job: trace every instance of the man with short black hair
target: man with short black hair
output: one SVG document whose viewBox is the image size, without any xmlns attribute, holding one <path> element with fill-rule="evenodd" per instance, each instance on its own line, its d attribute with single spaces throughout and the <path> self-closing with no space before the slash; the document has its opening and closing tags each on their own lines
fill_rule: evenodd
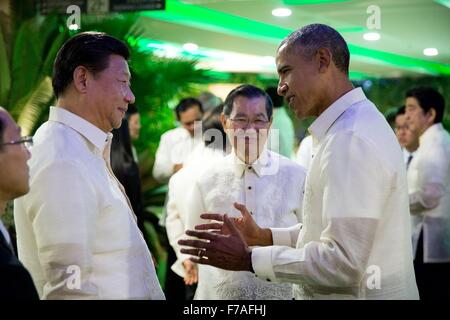
<svg viewBox="0 0 450 320">
<path fill-rule="evenodd" d="M 182 126 L 165 132 L 162 136 L 155 156 L 155 161 L 153 169 L 153 175 L 155 179 L 161 182 L 167 182 L 170 177 L 176 172 L 182 168 L 183 163 L 198 143 L 201 143 L 201 139 L 195 139 L 194 133 L 195 129 L 194 125 L 196 121 L 201 121 L 203 113 L 202 105 L 200 101 L 194 98 L 183 98 L 175 108 L 176 118 Z"/>
<path fill-rule="evenodd" d="M 120 126 L 128 107 L 135 99 L 130 87 L 130 72 L 128 66 L 129 51 L 124 43 L 104 33 L 96 32 L 84 32 L 76 35 L 68 40 L 59 51 L 55 60 L 53 74 L 53 84 L 58 106 L 50 108 L 49 120 L 38 129 L 35 135 L 35 144 L 30 165 L 31 180 L 29 193 L 16 201 L 14 210 L 17 233 L 19 257 L 31 274 L 42 299 L 164 299 L 156 274 L 150 253 L 136 223 L 136 218 L 124 189 L 111 170 L 110 155 L 112 137 L 111 130 Z"/>
<path fill-rule="evenodd" d="M 0 218 L 4 213 L 7 202 L 12 200 L 25 194 L 29 191 L 29 171 L 27 163 L 31 156 L 29 149 L 32 142 L 32 137 L 20 137 L 20 129 L 8 113 L 7 111 L 0 107 L 0 212 Z M 39 299 L 37 292 L 30 275 L 20 262 L 15 256 L 11 240 L 7 231 L 0 219 L 0 298 L 2 301 L 11 299 L 16 300 L 35 300 Z"/>
<path fill-rule="evenodd" d="M 189 201 L 185 209 L 187 213 L 187 227 L 192 229 L 197 224 L 201 222 L 200 214 L 204 212 L 227 212 L 236 217 L 240 217 L 239 208 L 246 207 L 257 224 L 262 227 L 290 227 L 301 221 L 301 210 L 306 173 L 305 169 L 289 159 L 267 149 L 266 144 L 273 115 L 272 100 L 262 89 L 245 83 L 232 90 L 225 100 L 221 121 L 233 149 L 231 154 L 216 161 L 199 175 L 193 184 L 192 193 L 187 195 Z M 291 299 L 292 286 L 286 283 L 280 284 L 269 283 L 262 279 L 257 278 L 249 272 L 231 272 L 208 266 L 200 265 L 198 270 L 198 284 L 195 299 L 260 300 L 280 300 Z M 181 259 L 186 260 L 186 254 Z"/>
<path fill-rule="evenodd" d="M 443 127 L 442 123 L 445 105 L 444 97 L 433 88 L 420 87 L 409 90 L 406 94 L 406 119 L 409 130 L 419 137 L 419 147 L 409 167 L 408 172 L 409 201 L 413 224 L 413 230 L 414 264 L 419 292 L 423 300 L 450 299 L 450 135 Z"/>
<path fill-rule="evenodd" d="M 278 93 L 283 96 L 299 118 L 314 116 L 318 117 L 309 128 L 313 141 L 313 156 L 306 180 L 303 204 L 302 224 L 289 228 L 261 228 L 255 223 L 247 209 L 241 207 L 242 219 L 234 223 L 224 214 L 203 214 L 204 218 L 222 220 L 226 225 L 219 223 L 207 224 L 198 228 L 206 230 L 214 229 L 229 230 L 230 234 L 218 234 L 213 232 L 187 231 L 188 235 L 208 240 L 181 240 L 180 244 L 194 247 L 181 252 L 197 256 L 191 261 L 237 271 L 254 271 L 257 277 L 273 282 L 288 282 L 294 284 L 294 297 L 298 299 L 417 299 L 418 295 L 413 268 L 406 174 L 400 147 L 391 128 L 384 117 L 366 97 L 361 88 L 354 88 L 348 76 L 349 52 L 346 42 L 336 30 L 324 24 L 310 24 L 296 31 L 284 39 L 278 49 L 276 61 L 279 78 Z M 261 201 L 270 203 L 271 197 Z"/>
</svg>

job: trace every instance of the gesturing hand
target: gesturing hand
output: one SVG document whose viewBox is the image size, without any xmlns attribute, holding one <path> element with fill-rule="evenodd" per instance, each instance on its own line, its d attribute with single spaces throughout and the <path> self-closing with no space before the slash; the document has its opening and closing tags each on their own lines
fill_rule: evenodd
<svg viewBox="0 0 450 320">
<path fill-rule="evenodd" d="M 179 245 L 190 247 L 192 248 L 182 248 L 180 252 L 196 256 L 190 258 L 191 262 L 209 265 L 227 270 L 240 271 L 252 271 L 251 260 L 251 251 L 237 228 L 227 215 L 222 215 L 224 225 L 227 229 L 227 234 L 221 234 L 211 231 L 197 231 L 187 230 L 186 234 L 190 236 L 196 237 L 200 240 L 179 240 Z"/>
<path fill-rule="evenodd" d="M 244 205 L 236 203 L 234 203 L 234 207 L 241 212 L 241 217 L 229 217 L 233 224 L 238 229 L 248 246 L 260 246 L 271 245 L 272 239 L 270 230 L 260 228 L 254 220 L 252 216 Z M 230 231 L 226 224 L 222 223 L 224 215 L 211 213 L 206 213 L 201 215 L 201 218 L 211 220 L 220 221 L 195 226 L 195 230 L 211 230 L 214 232 L 224 235 L 230 234 Z"/>
</svg>

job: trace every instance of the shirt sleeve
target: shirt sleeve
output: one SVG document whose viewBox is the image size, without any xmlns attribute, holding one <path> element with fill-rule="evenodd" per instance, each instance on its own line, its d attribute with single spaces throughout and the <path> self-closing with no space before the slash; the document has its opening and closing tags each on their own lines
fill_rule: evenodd
<svg viewBox="0 0 450 320">
<path fill-rule="evenodd" d="M 153 176 L 157 181 L 162 182 L 167 182 L 173 173 L 173 168 L 174 164 L 171 157 L 171 149 L 169 138 L 166 134 L 161 137 L 160 143 L 156 152 L 154 165 L 153 168 Z"/>
<path fill-rule="evenodd" d="M 182 170 L 173 176 L 172 177 L 169 182 L 168 195 L 168 200 L 166 208 L 167 216 L 166 225 L 166 229 L 168 237 L 169 242 L 176 254 L 179 259 L 180 257 L 180 247 L 177 241 L 185 237 L 185 219 L 181 215 L 179 205 L 179 196 L 177 193 L 178 188 L 177 188 L 176 184 L 182 182 L 178 179 L 180 174 L 182 174 Z"/>
<path fill-rule="evenodd" d="M 447 175 L 450 165 L 450 161 L 443 148 L 436 147 L 434 148 L 429 148 L 426 154 L 421 154 L 418 165 L 418 182 L 419 190 L 410 194 L 410 209 L 412 214 L 421 212 L 425 209 L 431 209 L 438 206 L 441 198 L 445 195 L 447 182 Z"/>
<path fill-rule="evenodd" d="M 383 213 L 383 206 L 391 188 L 390 170 L 384 166 L 385 161 L 379 158 L 375 147 L 350 133 L 343 132 L 335 135 L 326 145 L 320 160 L 320 175 L 315 182 L 319 184 L 316 194 L 319 188 L 323 190 L 322 203 L 322 212 L 309 212 L 303 213 L 312 215 L 322 214 L 322 225 L 319 240 L 307 241 L 299 248 L 291 248 L 284 246 L 275 246 L 252 249 L 252 264 L 257 276 L 267 280 L 311 285 L 316 288 L 358 287 L 366 270 L 380 218 Z M 299 237 L 304 236 L 305 228 L 317 228 L 317 222 L 309 223 L 311 217 L 306 217 Z"/>
<path fill-rule="evenodd" d="M 28 209 L 27 213 L 32 224 L 36 239 L 39 261 L 45 276 L 45 283 L 43 287 L 43 299 L 86 299 L 98 297 L 98 289 L 91 281 L 91 274 L 93 269 L 92 250 L 94 246 L 95 228 L 97 221 L 97 215 L 99 210 L 94 187 L 85 176 L 80 165 L 68 162 L 56 162 L 39 171 L 32 182 L 35 187 L 27 202 Z"/>
</svg>

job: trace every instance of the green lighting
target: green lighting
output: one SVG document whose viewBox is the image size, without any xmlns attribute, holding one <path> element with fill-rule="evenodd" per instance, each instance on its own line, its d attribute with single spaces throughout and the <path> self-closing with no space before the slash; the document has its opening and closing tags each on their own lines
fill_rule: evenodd
<svg viewBox="0 0 450 320">
<path fill-rule="evenodd" d="M 283 0 L 283 3 L 286 5 L 306 5 L 315 4 L 332 3 L 347 2 L 350 0 Z"/>
<path fill-rule="evenodd" d="M 195 5 L 186 4 L 182 3 L 177 0 L 166 0 L 166 11 L 146 11 L 141 13 L 142 16 L 178 24 L 195 27 L 206 30 L 263 41 L 275 44 L 279 44 L 281 40 L 291 33 L 293 30 L 269 24 L 251 20 Z M 349 49 L 352 55 L 352 59 L 378 64 L 394 66 L 401 69 L 433 75 L 450 75 L 450 64 L 436 62 L 404 56 L 378 50 L 370 49 L 348 43 Z M 365 28 L 359 27 L 350 27 L 337 30 L 341 32 L 360 32 L 365 31 Z M 314 3 L 322 2 L 319 0 Z M 310 0 L 302 3 L 311 2 Z"/>
</svg>

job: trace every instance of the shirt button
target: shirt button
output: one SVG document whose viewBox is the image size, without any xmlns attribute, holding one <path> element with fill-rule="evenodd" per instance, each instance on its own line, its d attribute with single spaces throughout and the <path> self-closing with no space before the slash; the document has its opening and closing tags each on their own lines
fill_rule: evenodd
<svg viewBox="0 0 450 320">
<path fill-rule="evenodd" d="M 249 165 L 248 170 L 252 170 L 252 167 L 250 166 Z"/>
<path fill-rule="evenodd" d="M 270 282 L 272 281 L 268 278 L 267 277 L 266 281 Z"/>
<path fill-rule="evenodd" d="M 253 188 L 250 186 L 247 188 L 250 190 Z"/>
</svg>

